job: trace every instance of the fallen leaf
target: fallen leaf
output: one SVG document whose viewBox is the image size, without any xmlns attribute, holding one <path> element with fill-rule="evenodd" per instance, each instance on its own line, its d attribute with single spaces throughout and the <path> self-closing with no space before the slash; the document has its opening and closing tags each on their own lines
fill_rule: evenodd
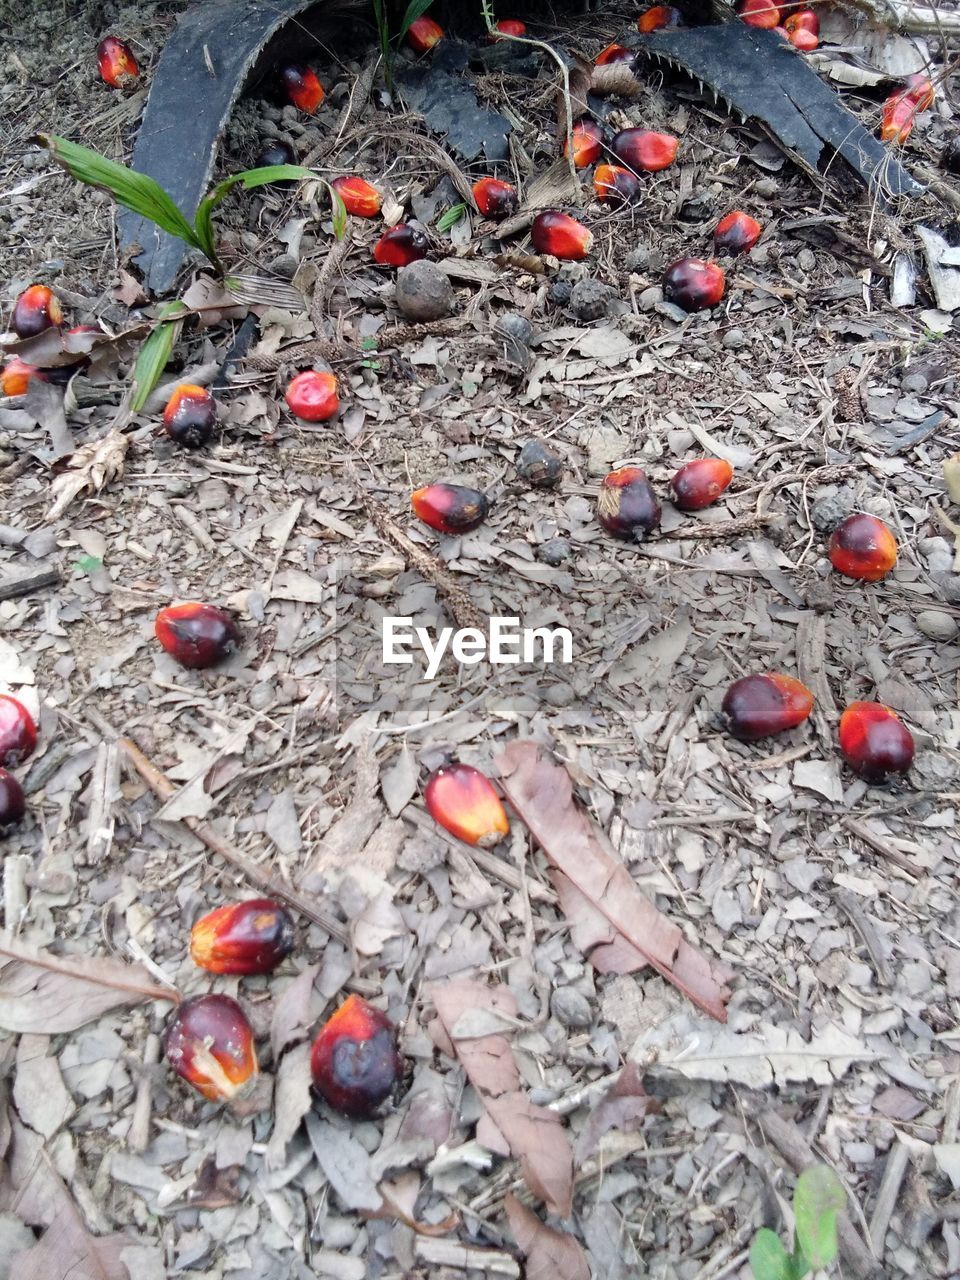
<svg viewBox="0 0 960 1280">
<path fill-rule="evenodd" d="M 579 1242 L 569 1233 L 556 1230 L 545 1224 L 512 1193 L 508 1193 L 503 1202 L 513 1236 L 526 1259 L 525 1280 L 590 1280 L 591 1274 L 586 1256 Z"/>
<path fill-rule="evenodd" d="M 626 1132 L 635 1131 L 646 1116 L 658 1112 L 661 1108 L 660 1102 L 646 1093 L 636 1064 L 628 1062 L 619 1073 L 616 1080 L 592 1110 L 574 1147 L 575 1166 L 580 1167 L 595 1151 L 603 1135 L 611 1129 Z"/>
<path fill-rule="evenodd" d="M 198 312 L 197 321 L 200 328 L 204 328 L 220 325 L 228 320 L 241 320 L 247 315 L 248 307 L 237 302 L 237 297 L 212 277 L 200 274 L 182 296 L 181 300 L 186 307 Z"/>
<path fill-rule="evenodd" d="M 66 419 L 64 388 L 38 378 L 31 378 L 23 402 L 23 410 L 33 419 L 36 424 L 48 432 L 50 439 L 50 449 L 42 451 L 45 461 L 51 463 L 74 453 L 76 445 Z"/>
<path fill-rule="evenodd" d="M 378 1210 L 383 1203 L 370 1169 L 370 1158 L 364 1147 L 346 1128 L 323 1119 L 313 1109 L 306 1113 L 306 1125 L 311 1144 L 321 1168 L 346 1209 L 362 1211 Z"/>
<path fill-rule="evenodd" d="M 590 91 L 600 97 L 611 96 L 633 99 L 641 95 L 642 90 L 641 85 L 628 63 L 605 63 L 593 67 L 590 87 Z"/>
<path fill-rule="evenodd" d="M 364 1217 L 371 1219 L 399 1220 L 417 1234 L 432 1237 L 446 1236 L 459 1225 L 460 1217 L 455 1210 L 442 1222 L 435 1224 L 426 1223 L 415 1219 L 415 1207 L 421 1185 L 420 1174 L 411 1170 L 390 1181 L 384 1180 L 377 1186 L 382 1199 L 382 1207 L 378 1210 L 365 1212 Z"/>
<path fill-rule="evenodd" d="M 314 984 L 320 968 L 319 964 L 307 965 L 300 974 L 288 984 L 274 1004 L 271 1022 L 270 1037 L 274 1059 L 278 1061 L 284 1049 L 299 1036 L 304 1036 L 309 1028 L 315 1023 L 320 1013 L 321 1003 L 319 995 L 314 992 Z"/>
<path fill-rule="evenodd" d="M 125 456 L 130 444 L 130 438 L 114 428 L 101 438 L 88 442 L 76 449 L 70 461 L 70 467 L 54 479 L 51 485 L 51 494 L 56 499 L 45 517 L 49 522 L 57 519 L 80 493 L 87 490 L 98 494 L 108 483 L 122 476 Z"/>
<path fill-rule="evenodd" d="M 287 1145 L 296 1133 L 304 1117 L 312 1105 L 310 1061 L 311 1046 L 308 1040 L 292 1048 L 282 1059 L 277 1073 L 273 1107 L 273 1126 L 266 1153 L 266 1161 L 269 1168 L 280 1168 L 285 1162 Z"/>
</svg>

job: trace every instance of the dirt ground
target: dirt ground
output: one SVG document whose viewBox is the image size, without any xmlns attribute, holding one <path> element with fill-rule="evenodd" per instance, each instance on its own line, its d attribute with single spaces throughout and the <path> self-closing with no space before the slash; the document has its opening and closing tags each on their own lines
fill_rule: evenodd
<svg viewBox="0 0 960 1280">
<path fill-rule="evenodd" d="M 3 1191 L 0 1276 L 261 1279 L 546 1276 L 709 1280 L 750 1275 L 746 1250 L 761 1224 L 789 1233 L 793 1174 L 814 1156 L 838 1172 L 849 1194 L 849 1239 L 836 1275 L 960 1275 L 960 911 L 959 513 L 944 492 L 940 463 L 960 448 L 960 333 L 931 296 L 914 228 L 921 223 L 957 236 L 957 211 L 928 194 L 887 212 L 840 178 L 818 186 L 695 87 L 651 69 L 636 101 L 605 100 L 610 128 L 640 123 L 681 138 L 678 163 L 649 179 L 638 207 L 613 213 L 586 199 L 581 215 L 597 239 L 586 264 L 540 263 L 523 232 L 501 245 L 475 215 L 432 237 L 457 293 L 451 318 L 415 327 L 396 312 L 392 274 L 370 262 L 382 222 L 353 219 L 339 247 L 319 188 L 268 190 L 230 199 L 220 220 L 224 260 L 262 282 L 257 336 L 220 396 L 222 434 L 209 450 L 180 452 L 157 431 L 163 394 L 128 424 L 123 476 L 48 520 L 54 473 L 116 419 L 134 349 L 70 383 L 66 424 L 10 400 L 0 410 L 0 580 L 55 569 L 58 579 L 0 601 L 0 681 L 39 714 L 39 747 L 21 769 L 29 817 L 3 840 L 5 939 L 67 955 L 112 957 L 183 993 L 238 992 L 257 1034 L 264 1077 L 255 1102 L 234 1113 L 202 1101 L 164 1066 L 158 1041 L 169 1006 L 134 1001 L 51 1035 L 44 1000 L 12 958 L 0 982 Z M 48 130 L 126 158 L 147 90 L 120 97 L 97 80 L 93 50 L 105 32 L 123 33 L 149 75 L 182 4 L 37 1 L 25 17 L 1 11 L 0 83 L 0 291 L 4 313 L 31 280 L 54 285 L 74 323 L 98 320 L 115 333 L 148 315 L 118 255 L 111 202 L 63 176 L 30 138 Z M 511 836 L 491 854 L 445 837 L 423 809 L 423 782 L 450 755 L 498 777 L 511 742 L 533 742 L 572 779 L 576 802 L 633 882 L 731 984 L 725 1027 L 649 968 L 588 958 L 610 929 L 560 901 L 556 871 L 513 810 Z M 370 62 L 373 33 L 357 20 L 343 49 L 332 35 L 306 49 L 329 93 L 313 120 L 256 94 L 241 100 L 225 137 L 218 173 L 251 165 L 263 142 L 281 135 L 326 175 L 361 172 L 430 227 L 461 196 L 419 119 L 374 99 L 341 129 L 352 86 Z M 384 615 L 449 626 L 450 598 L 387 530 L 392 526 L 447 568 L 477 608 L 572 631 L 571 665 L 497 667 L 384 668 L 379 647 Z M 335 932 L 301 918 L 294 953 L 271 978 L 210 978 L 186 952 L 193 920 L 252 887 L 196 834 L 201 822 L 257 868 L 300 889 Z M 306 1057 L 312 1032 L 349 991 L 375 1002 L 397 1024 L 408 1073 L 394 1105 L 375 1121 L 349 1122 L 309 1099 Z M 524 187 L 556 157 L 555 74 L 486 70 L 477 81 L 482 101 L 508 107 L 515 132 L 505 173 Z M 873 789 L 844 767 L 835 741 L 839 712 L 855 698 L 880 699 L 904 715 L 918 746 L 908 780 Z M 812 719 L 780 737 L 745 747 L 723 731 L 717 712 L 730 681 L 762 669 L 797 674 L 817 696 Z M 760 245 L 728 266 L 724 304 L 688 318 L 661 301 L 662 268 L 684 254 L 708 256 L 716 218 L 739 206 L 763 222 Z M 548 1113 L 550 1139 L 504 1142 L 450 1025 L 471 1016 L 474 1037 L 499 1032 L 526 1100 Z M 214 672 L 185 672 L 153 640 L 156 610 L 192 598 L 233 607 L 244 631 L 243 651 Z M 610 539 L 595 520 L 599 480 L 625 460 L 643 466 L 664 501 L 661 534 L 636 547 Z M 900 540 L 897 570 L 874 585 L 840 579 L 824 556 L 832 527 L 854 509 L 883 517 Z M 936 101 L 902 151 L 906 167 L 932 170 L 960 115 L 959 47 L 931 35 L 917 46 L 941 77 Z M 491 517 L 471 535 L 440 538 L 409 514 L 409 491 L 437 480 L 474 484 L 491 498 Z M 241 315 L 185 328 L 163 381 L 213 382 L 240 326 Z M 665 501 L 673 470 L 700 453 L 727 457 L 737 478 L 716 507 L 686 516 Z M 342 413 L 333 424 L 299 424 L 281 400 L 289 375 L 324 359 L 341 377 Z M 635 21 L 628 6 L 530 25 L 535 34 L 592 57 Z M 907 40 L 841 24 L 829 55 L 882 68 Z M 517 475 L 519 449 L 538 436 L 564 460 L 558 488 L 534 489 Z M 177 788 L 164 807 L 114 741 L 125 734 Z M 529 1169 L 574 1150 L 572 1212 Z M 896 254 L 917 262 L 916 302 L 890 305 Z M 844 91 L 846 103 L 874 129 L 884 87 Z M 629 1062 L 659 1110 L 635 1087 L 615 1113 L 605 1092 Z M 511 312 L 533 325 L 532 347 L 505 344 L 496 327 Z M 68 1272 L 87 1231 L 111 1243 Z M 23 1254 L 49 1225 L 65 1249 Z M 473 982 L 497 992 L 501 1020 L 484 1011 Z M 532 1241 L 531 1208 L 558 1233 Z M 298 314 L 283 307 L 291 282 L 307 300 Z M 34 1021 L 9 1013 L 18 991 Z"/>
</svg>

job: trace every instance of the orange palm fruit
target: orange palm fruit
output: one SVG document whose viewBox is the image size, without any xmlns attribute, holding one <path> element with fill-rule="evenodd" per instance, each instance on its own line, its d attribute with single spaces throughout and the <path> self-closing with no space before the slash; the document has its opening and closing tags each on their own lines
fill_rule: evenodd
<svg viewBox="0 0 960 1280">
<path fill-rule="evenodd" d="M 443 38 L 444 32 L 441 26 L 434 20 L 426 16 L 421 16 L 413 21 L 408 29 L 406 36 L 407 43 L 417 53 L 426 53 L 431 49 Z"/>
<path fill-rule="evenodd" d="M 217 974 L 248 975 L 268 973 L 275 969 L 292 951 L 295 937 L 292 918 L 282 905 L 270 899 L 258 898 L 222 906 L 206 914 L 195 923 L 191 932 L 190 949 L 191 957 L 197 966 Z"/>
<path fill-rule="evenodd" d="M 155 619 L 155 635 L 163 649 L 186 669 L 207 669 L 230 657 L 239 647 L 242 641 L 241 633 L 231 613 L 221 607 L 199 602 L 186 602 L 161 609 Z"/>
<path fill-rule="evenodd" d="M 597 199 L 607 204 L 618 205 L 632 202 L 638 197 L 640 190 L 640 179 L 631 171 L 620 166 L 600 163 L 596 168 L 594 175 L 594 188 Z"/>
<path fill-rule="evenodd" d="M 665 169 L 673 163 L 677 154 L 679 143 L 674 136 L 638 128 L 629 128 L 618 133 L 612 141 L 611 149 L 621 162 L 633 171 L 655 172 Z"/>
<path fill-rule="evenodd" d="M 441 483 L 420 488 L 411 495 L 411 506 L 418 518 L 431 527 L 446 534 L 462 534 L 477 528 L 489 513 L 489 501 L 482 492 L 471 487 Z"/>
<path fill-rule="evenodd" d="M 310 422 L 327 421 L 338 412 L 339 406 L 338 384 L 336 376 L 332 372 L 307 370 L 295 376 L 289 384 L 285 392 L 285 401 L 293 413 L 302 420 Z"/>
<path fill-rule="evenodd" d="M 240 1005 L 229 996 L 212 993 L 185 1000 L 173 1014 L 164 1032 L 164 1053 L 172 1069 L 210 1101 L 227 1102 L 239 1099 L 250 1091 L 258 1076 L 258 1064 L 252 1029 Z"/>
<path fill-rule="evenodd" d="M 574 218 L 557 211 L 544 211 L 537 215 L 531 227 L 531 240 L 538 253 L 551 255 L 559 259 L 577 260 L 587 257 L 592 247 L 594 238 L 591 232 Z"/>
<path fill-rule="evenodd" d="M 101 40 L 97 48 L 97 60 L 99 73 L 103 81 L 112 88 L 125 89 L 135 84 L 140 74 L 137 61 L 129 45 L 118 37 L 110 35 Z"/>
<path fill-rule="evenodd" d="M 47 285 L 33 284 L 21 293 L 17 299 L 14 309 L 12 326 L 18 337 L 22 339 L 35 336 L 52 327 L 58 327 L 63 323 L 64 316 L 61 304 L 55 293 Z"/>
<path fill-rule="evenodd" d="M 641 541 L 650 532 L 660 526 L 661 507 L 644 471 L 640 468 L 628 466 L 610 472 L 603 480 L 598 497 L 597 516 L 602 527 L 613 536 L 626 540 Z"/>
<path fill-rule="evenodd" d="M 682 258 L 668 267 L 663 277 L 663 289 L 665 298 L 689 312 L 703 310 L 717 305 L 723 298 L 725 287 L 724 271 L 716 264 L 693 258 Z"/>
<path fill-rule="evenodd" d="M 0 768 L 0 837 L 4 834 L 7 828 L 15 826 L 21 822 L 26 812 L 26 803 L 23 790 L 17 778 L 4 768 Z"/>
<path fill-rule="evenodd" d="M 784 19 L 783 27 L 790 33 L 802 29 L 819 37 L 820 27 L 819 17 L 813 9 L 803 9 L 792 13 Z"/>
<path fill-rule="evenodd" d="M 490 780 L 480 771 L 469 765 L 454 763 L 437 769 L 427 782 L 424 793 L 425 806 L 433 819 L 453 835 L 467 843 L 485 848 L 491 848 L 509 833 L 509 824 L 504 808 Z"/>
<path fill-rule="evenodd" d="M 674 28 L 683 26 L 683 14 L 677 9 L 671 6 L 663 5 L 657 5 L 641 13 L 637 21 L 637 26 L 640 33 L 647 33 L 666 28 Z"/>
<path fill-rule="evenodd" d="M 311 115 L 315 114 L 325 99 L 325 92 L 315 72 L 309 67 L 299 64 L 289 64 L 281 69 L 281 78 L 290 102 L 300 110 Z"/>
<path fill-rule="evenodd" d="M 603 133 L 599 124 L 591 118 L 583 117 L 574 124 L 572 132 L 572 143 L 574 164 L 576 168 L 584 168 L 594 163 L 600 155 Z M 563 143 L 563 155 L 569 155 L 568 141 Z"/>
<path fill-rule="evenodd" d="M 734 472 L 729 462 L 719 458 L 700 458 L 687 463 L 676 472 L 671 481 L 675 505 L 682 511 L 695 511 L 703 509 L 715 502 L 730 485 Z"/>
<path fill-rule="evenodd" d="M 602 50 L 595 60 L 595 65 L 600 66 L 621 63 L 635 64 L 638 55 L 637 51 L 616 43 L 611 43 Z"/>
<path fill-rule="evenodd" d="M 890 773 L 906 773 L 912 764 L 915 748 L 913 737 L 898 715 L 889 707 L 877 702 L 858 701 L 849 705 L 842 714 L 839 726 L 839 741 L 842 755 L 849 766 L 868 783 L 877 784 L 884 782 Z"/>
<path fill-rule="evenodd" d="M 883 521 L 867 513 L 854 513 L 840 523 L 831 536 L 828 548 L 828 556 L 834 568 L 846 577 L 866 581 L 878 581 L 887 575 L 897 563 L 898 546 L 894 535 Z"/>
<path fill-rule="evenodd" d="M 398 1050 L 396 1030 L 385 1014 L 358 995 L 351 994 L 326 1022 L 314 1040 L 311 1052 L 311 1073 L 314 1086 L 331 1107 L 346 1115 L 358 1118 L 371 1118 L 381 1104 L 394 1092 L 403 1075 L 403 1060 Z"/>
<path fill-rule="evenodd" d="M 382 194 L 361 176 L 341 176 L 331 182 L 332 187 L 340 197 L 348 214 L 368 218 L 376 217 L 382 205 Z"/>
<path fill-rule="evenodd" d="M 37 728 L 32 716 L 25 706 L 17 699 L 10 695 L 4 694 L 0 696 L 0 767 L 14 768 L 35 751 L 37 737 Z"/>
<path fill-rule="evenodd" d="M 800 51 L 807 52 L 815 50 L 819 45 L 819 37 L 814 33 L 804 28 L 798 28 L 788 33 L 791 44 Z"/>
<path fill-rule="evenodd" d="M 762 231 L 760 223 L 742 211 L 736 210 L 724 216 L 717 225 L 714 234 L 714 243 L 717 251 L 738 254 L 749 250 L 755 245 Z"/>
<path fill-rule="evenodd" d="M 484 217 L 496 220 L 502 219 L 515 213 L 518 207 L 518 195 L 516 187 L 511 183 L 491 177 L 483 177 L 473 184 L 472 191 L 477 208 Z"/>
<path fill-rule="evenodd" d="M 504 35 L 520 37 L 526 36 L 527 32 L 526 24 L 522 21 L 515 19 L 501 19 L 495 23 L 495 31 Z M 495 42 L 499 37 L 492 32 L 488 38 L 491 42 Z"/>
<path fill-rule="evenodd" d="M 3 368 L 0 374 L 0 390 L 4 396 L 17 396 L 25 394 L 32 379 L 48 381 L 43 371 L 17 357 L 12 357 Z"/>
<path fill-rule="evenodd" d="M 200 448 L 209 442 L 213 434 L 217 418 L 216 403 L 210 391 L 205 388 L 190 384 L 179 384 L 173 389 L 163 413 L 163 422 L 166 433 L 174 442 L 189 448 Z"/>
<path fill-rule="evenodd" d="M 808 718 L 813 706 L 813 694 L 796 678 L 780 673 L 749 675 L 734 682 L 723 697 L 722 709 L 729 732 L 740 740 L 748 742 L 773 735 L 795 727 Z"/>
</svg>

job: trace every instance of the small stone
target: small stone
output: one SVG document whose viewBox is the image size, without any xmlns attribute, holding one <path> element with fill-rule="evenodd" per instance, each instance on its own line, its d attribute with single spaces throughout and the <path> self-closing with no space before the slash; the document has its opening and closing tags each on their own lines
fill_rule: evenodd
<svg viewBox="0 0 960 1280">
<path fill-rule="evenodd" d="M 960 574 L 942 573 L 933 576 L 943 598 L 946 602 L 960 604 Z"/>
<path fill-rule="evenodd" d="M 954 558 L 952 545 L 943 537 L 931 537 L 918 540 L 916 545 L 917 549 L 926 560 L 931 573 L 946 573 L 951 570 Z"/>
<path fill-rule="evenodd" d="M 651 250 L 645 246 L 638 246 L 627 254 L 625 258 L 624 263 L 626 270 L 630 272 L 643 272 L 648 268 L 651 257 Z"/>
<path fill-rule="evenodd" d="M 715 199 L 712 193 L 704 191 L 694 194 L 683 201 L 678 211 L 678 216 L 681 221 L 697 223 L 710 218 L 715 208 Z"/>
<path fill-rule="evenodd" d="M 824 533 L 832 532 L 841 521 L 856 509 L 856 496 L 850 488 L 828 489 L 821 490 L 811 509 L 811 520 L 816 529 Z"/>
<path fill-rule="evenodd" d="M 739 328 L 731 328 L 724 336 L 722 340 L 722 346 L 727 349 L 732 350 L 738 350 L 748 345 L 749 339 L 743 330 Z"/>
<path fill-rule="evenodd" d="M 396 300 L 399 310 L 409 319 L 419 324 L 438 320 L 448 315 L 454 308 L 455 296 L 447 276 L 436 264 L 426 259 L 421 259 L 401 268 L 398 272 L 396 282 Z"/>
<path fill-rule="evenodd" d="M 906 392 L 921 395 L 927 391 L 929 385 L 928 380 L 923 374 L 916 372 L 905 375 L 901 381 L 901 388 Z"/>
<path fill-rule="evenodd" d="M 548 290 L 548 297 L 551 302 L 558 306 L 566 306 L 569 304 L 573 289 L 572 285 L 569 281 L 563 280 L 555 280 L 550 286 Z"/>
<path fill-rule="evenodd" d="M 15 1261 L 14 1255 L 33 1249 L 37 1242 L 37 1238 L 27 1225 L 18 1220 L 13 1214 L 3 1212 L 0 1216 L 0 1280 L 8 1280 Z"/>
<path fill-rule="evenodd" d="M 567 540 L 560 538 L 552 538 L 539 545 L 538 552 L 540 559 L 550 566 L 556 567 L 560 565 L 572 555 L 572 549 L 570 544 Z"/>
<path fill-rule="evenodd" d="M 285 253 L 273 259 L 269 264 L 270 271 L 275 275 L 283 279 L 292 280 L 299 267 L 298 259 L 291 254 Z"/>
<path fill-rule="evenodd" d="M 494 331 L 498 336 L 528 347 L 532 342 L 534 337 L 534 329 L 529 319 L 518 312 L 507 312 L 499 317 L 494 326 Z"/>
<path fill-rule="evenodd" d="M 663 292 L 661 286 L 650 286 L 642 291 L 637 298 L 637 302 L 638 308 L 642 311 L 650 311 L 663 301 Z"/>
<path fill-rule="evenodd" d="M 525 443 L 520 453 L 517 466 L 518 472 L 522 479 L 535 487 L 548 488 L 555 486 L 561 478 L 563 467 L 562 459 L 540 439 L 534 439 Z"/>
<path fill-rule="evenodd" d="M 582 1029 L 590 1026 L 593 1020 L 592 1010 L 585 996 L 572 987 L 559 987 L 552 993 L 550 1004 L 553 1015 L 567 1028 Z"/>
<path fill-rule="evenodd" d="M 948 614 L 937 610 L 925 610 L 917 615 L 916 622 L 918 629 L 926 636 L 934 640 L 946 642 L 953 640 L 960 629 L 956 620 Z"/>
<path fill-rule="evenodd" d="M 617 291 L 611 286 L 600 281 L 588 278 L 578 281 L 573 287 L 570 300 L 570 306 L 576 319 L 586 322 L 594 321 L 607 316 L 618 296 Z"/>
</svg>

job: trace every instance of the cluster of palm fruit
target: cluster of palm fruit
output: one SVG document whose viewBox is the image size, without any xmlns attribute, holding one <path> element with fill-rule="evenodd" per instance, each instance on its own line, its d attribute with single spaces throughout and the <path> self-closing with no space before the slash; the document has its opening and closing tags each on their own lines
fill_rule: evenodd
<svg viewBox="0 0 960 1280">
<path fill-rule="evenodd" d="M 74 362 L 57 367 L 44 368 L 27 362 L 17 356 L 12 357 L 0 372 L 0 392 L 6 396 L 18 396 L 26 393 L 32 380 L 63 384 L 76 372 L 89 364 L 89 359 L 83 353 L 82 348 L 89 345 L 89 338 L 84 342 L 84 335 L 99 335 L 102 331 L 95 325 L 81 325 L 64 328 L 65 317 L 61 301 L 48 286 L 36 282 L 24 290 L 16 300 L 11 323 L 13 334 L 21 340 L 37 337 L 50 329 L 57 329 L 63 336 L 64 350 L 73 350 L 77 357 Z"/>
</svg>

